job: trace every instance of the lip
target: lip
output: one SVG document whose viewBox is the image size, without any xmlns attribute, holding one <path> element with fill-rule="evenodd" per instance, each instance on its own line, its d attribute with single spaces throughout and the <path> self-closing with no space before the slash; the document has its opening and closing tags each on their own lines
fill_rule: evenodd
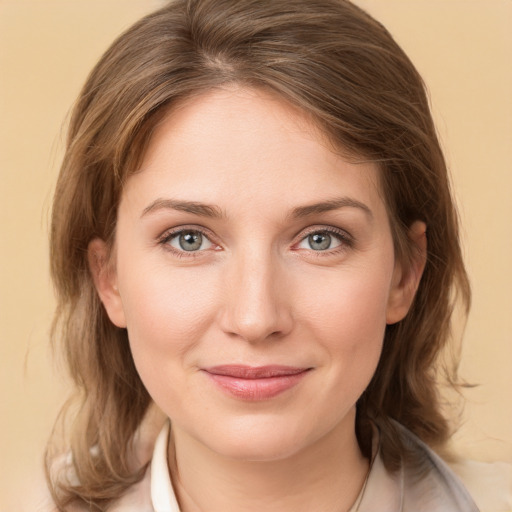
<svg viewBox="0 0 512 512">
<path fill-rule="evenodd" d="M 221 365 L 202 369 L 207 375 L 222 391 L 235 398 L 250 401 L 257 401 L 266 400 L 275 397 L 296 386 L 307 374 L 312 368 L 297 367 L 277 365 L 273 365 L 254 367 L 243 365 Z"/>
</svg>

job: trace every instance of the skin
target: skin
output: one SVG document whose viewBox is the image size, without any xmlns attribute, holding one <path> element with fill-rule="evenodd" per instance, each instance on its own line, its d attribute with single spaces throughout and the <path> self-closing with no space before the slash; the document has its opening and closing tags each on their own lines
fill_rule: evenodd
<svg viewBox="0 0 512 512">
<path fill-rule="evenodd" d="M 379 187 L 378 168 L 372 163 L 351 163 L 331 150 L 317 128 L 299 111 L 280 98 L 263 91 L 241 89 L 215 90 L 186 102 L 162 120 L 152 138 L 139 172 L 128 178 L 119 207 L 115 246 L 112 251 L 98 238 L 90 243 L 89 254 L 97 290 L 113 323 L 128 330 L 131 350 L 141 378 L 157 405 L 172 419 L 169 465 L 183 512 L 239 510 L 346 511 L 356 499 L 368 470 L 368 461 L 361 455 L 354 432 L 355 403 L 370 381 L 380 357 L 385 326 L 403 319 L 409 308 L 422 273 L 426 248 L 424 223 L 411 225 L 410 238 L 418 247 L 416 261 L 406 269 L 396 260 L 387 212 Z M 226 364 L 285 365 L 310 369 L 297 385 L 273 398 L 253 401 L 240 399 L 225 393 L 202 371 L 207 367 Z M 184 251 L 179 244 L 182 229 L 202 234 L 204 240 L 197 250 Z M 176 201 L 208 204 L 218 216 L 208 216 L 204 210 L 177 205 Z M 338 201 L 335 209 L 304 207 Z M 315 234 L 328 245 L 326 249 L 309 236 Z"/>
</svg>

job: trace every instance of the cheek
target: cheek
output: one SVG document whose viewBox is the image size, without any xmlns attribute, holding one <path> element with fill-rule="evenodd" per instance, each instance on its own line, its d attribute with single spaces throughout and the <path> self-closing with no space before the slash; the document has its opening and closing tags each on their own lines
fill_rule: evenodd
<svg viewBox="0 0 512 512">
<path fill-rule="evenodd" d="M 204 337 L 215 311 L 215 303 L 208 280 L 192 278 L 185 272 L 163 268 L 153 267 L 151 272 L 139 272 L 137 278 L 131 279 L 122 296 L 126 315 L 128 336 L 133 359 L 139 375 L 146 389 L 155 402 L 169 416 L 180 418 L 187 412 L 187 404 L 192 403 L 190 384 L 197 370 L 195 355 L 200 341 Z"/>
<path fill-rule="evenodd" d="M 308 290 L 296 291 L 296 295 L 301 298 L 300 306 L 302 310 L 308 312 L 307 317 L 316 324 L 319 329 L 325 330 L 324 334 L 328 338 L 338 335 L 342 336 L 349 331 L 354 334 L 353 339 L 354 344 L 367 333 L 377 331 L 382 332 L 386 324 L 386 313 L 392 272 L 382 271 L 376 272 L 370 268 L 362 268 L 357 271 L 351 269 L 335 272 L 321 277 L 317 276 L 313 286 L 308 287 Z"/>
<path fill-rule="evenodd" d="M 333 379 L 342 379 L 346 385 L 362 392 L 372 377 L 379 360 L 386 326 L 386 310 L 391 272 L 376 272 L 369 269 L 356 272 L 338 272 L 319 280 L 318 275 L 314 287 L 307 293 L 297 290 L 296 295 L 302 297 L 301 310 L 306 312 L 302 317 L 309 331 L 314 334 L 317 341 L 323 348 L 331 366 Z"/>
<path fill-rule="evenodd" d="M 144 381 L 146 374 L 151 375 L 161 373 L 168 374 L 170 369 L 182 364 L 182 360 L 201 339 L 214 317 L 216 300 L 214 290 L 213 276 L 203 275 L 196 270 L 170 268 L 165 265 L 149 262 L 146 269 L 142 264 L 136 266 L 128 264 L 121 265 L 119 273 L 120 289 L 131 348 L 135 363 Z"/>
</svg>

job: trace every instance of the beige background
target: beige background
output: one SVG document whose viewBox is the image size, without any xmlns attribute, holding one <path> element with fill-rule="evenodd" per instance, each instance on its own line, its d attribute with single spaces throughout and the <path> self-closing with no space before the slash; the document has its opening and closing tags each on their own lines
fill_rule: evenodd
<svg viewBox="0 0 512 512">
<path fill-rule="evenodd" d="M 163 3 L 157 0 L 0 0 L 0 365 L 0 511 L 17 511 L 18 498 L 32 488 L 32 476 L 39 468 L 44 444 L 59 406 L 67 391 L 61 370 L 51 359 L 48 346 L 48 331 L 54 302 L 48 277 L 47 230 L 51 198 L 63 144 L 62 123 L 90 68 L 115 35 L 144 13 Z M 465 252 L 474 290 L 474 303 L 465 337 L 462 366 L 463 376 L 481 386 L 467 393 L 465 423 L 454 441 L 463 454 L 479 460 L 512 460 L 512 155 L 512 0 L 357 0 L 386 25 L 415 62 L 430 88 L 434 111 L 452 173 L 464 227 Z"/>
</svg>

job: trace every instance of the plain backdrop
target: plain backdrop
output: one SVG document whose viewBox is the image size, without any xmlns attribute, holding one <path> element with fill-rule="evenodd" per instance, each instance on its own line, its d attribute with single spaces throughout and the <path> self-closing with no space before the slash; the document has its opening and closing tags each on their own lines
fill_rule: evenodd
<svg viewBox="0 0 512 512">
<path fill-rule="evenodd" d="M 62 154 L 65 118 L 89 70 L 115 36 L 142 15 L 164 3 L 158 0 L 0 0 L 0 435 L 0 511 L 17 511 L 19 496 L 30 492 L 33 475 L 40 471 L 43 449 L 59 407 L 69 390 L 61 367 L 52 360 L 47 339 L 54 303 L 48 275 L 48 228 L 51 198 Z M 356 0 L 358 4 L 382 21 L 413 60 L 429 87 L 432 106 L 451 171 L 463 225 L 465 255 L 473 287 L 473 306 L 464 338 L 461 371 L 464 378 L 480 386 L 467 392 L 464 422 L 453 442 L 463 456 L 485 461 L 502 460 L 512 462 L 512 20 L 512 0 Z"/>
</svg>

